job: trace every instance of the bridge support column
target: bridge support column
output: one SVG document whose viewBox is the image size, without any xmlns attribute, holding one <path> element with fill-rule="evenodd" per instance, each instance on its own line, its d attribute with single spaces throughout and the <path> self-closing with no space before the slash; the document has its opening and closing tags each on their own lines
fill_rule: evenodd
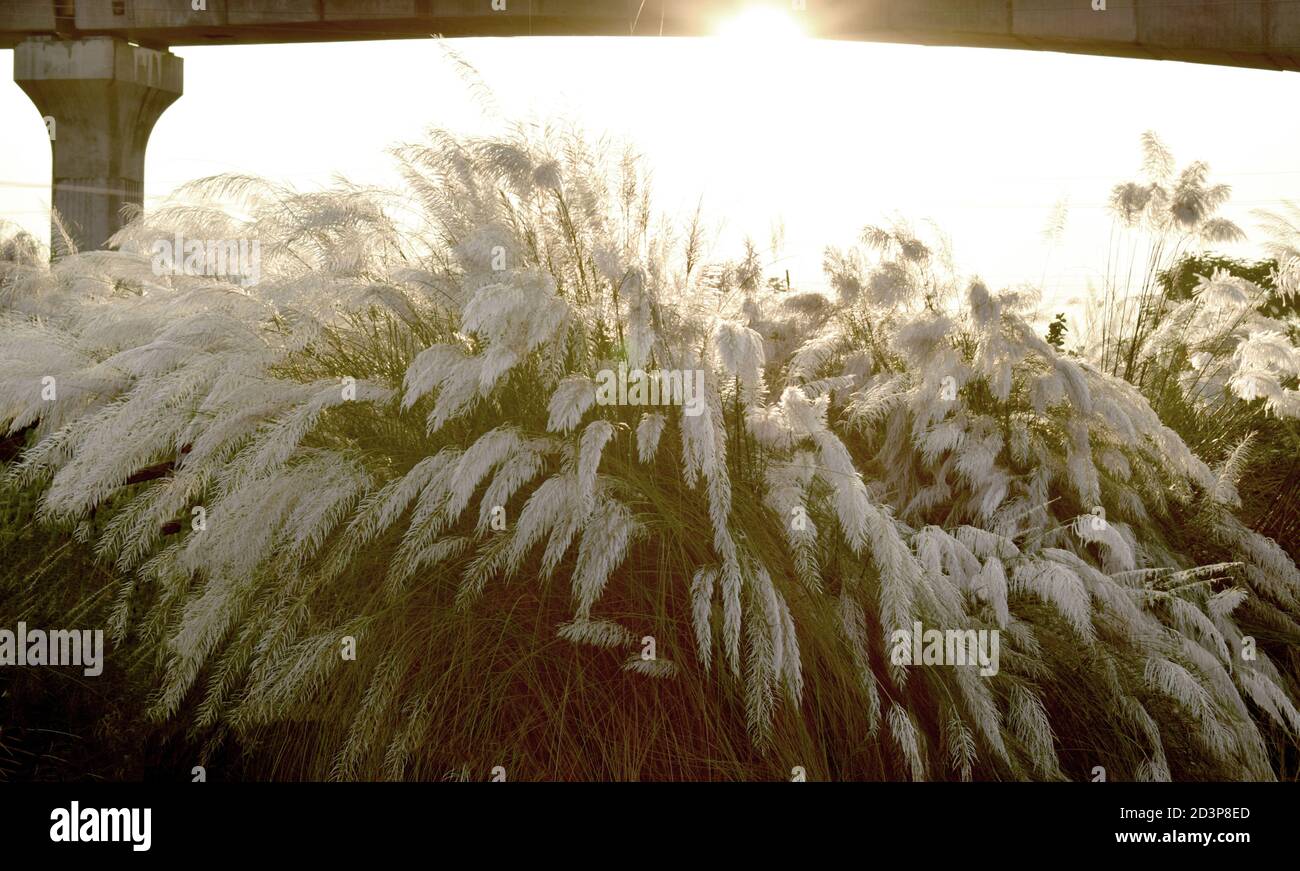
<svg viewBox="0 0 1300 871">
<path fill-rule="evenodd" d="M 52 148 L 52 204 L 79 250 L 97 250 L 124 224 L 122 207 L 143 204 L 144 157 L 148 138 L 160 114 L 182 93 L 182 59 L 167 51 L 141 47 L 116 37 L 101 36 L 70 40 L 36 36 L 16 45 L 13 76 L 44 117 Z M 61 237 L 52 218 L 51 250 L 61 254 Z"/>
</svg>

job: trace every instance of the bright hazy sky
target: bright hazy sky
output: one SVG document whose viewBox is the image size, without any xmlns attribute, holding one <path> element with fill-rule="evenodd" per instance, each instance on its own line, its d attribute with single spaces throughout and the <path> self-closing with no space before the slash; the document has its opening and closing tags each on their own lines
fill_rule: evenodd
<svg viewBox="0 0 1300 871">
<path fill-rule="evenodd" d="M 1138 175 L 1140 133 L 1158 131 L 1181 165 L 1196 158 L 1210 162 L 1212 178 L 1234 188 L 1227 214 L 1256 237 L 1252 209 L 1300 198 L 1300 74 L 1032 52 L 790 40 L 777 44 L 711 39 L 459 39 L 451 45 L 482 74 L 503 120 L 573 118 L 589 131 L 630 139 L 652 163 L 659 208 L 687 212 L 702 195 L 707 216 L 724 226 L 713 256 L 736 256 L 739 236 L 748 233 L 766 253 L 774 223 L 785 224 L 784 258 L 772 271 L 789 268 L 795 286 L 821 287 L 820 253 L 827 243 L 848 243 L 864 225 L 900 213 L 917 223 L 931 218 L 951 236 L 958 268 L 998 286 L 1044 278 L 1053 305 L 1077 298 L 1103 266 L 1110 221 L 1103 208 L 1111 184 Z M 503 122 L 479 111 L 464 82 L 432 40 L 176 49 L 185 62 L 185 94 L 163 114 L 148 145 L 146 204 L 191 178 L 228 171 L 255 173 L 304 188 L 327 183 L 336 172 L 362 183 L 398 184 L 387 147 L 418 138 L 428 125 L 485 133 Z M 0 51 L 0 212 L 47 240 L 50 160 L 43 121 L 12 79 L 12 51 Z M 1066 236 L 1049 252 L 1041 232 L 1061 199 L 1069 203 Z"/>
</svg>

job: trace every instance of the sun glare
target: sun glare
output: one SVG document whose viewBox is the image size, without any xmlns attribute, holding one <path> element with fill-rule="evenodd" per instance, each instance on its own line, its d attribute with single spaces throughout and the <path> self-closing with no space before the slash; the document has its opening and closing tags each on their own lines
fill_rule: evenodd
<svg viewBox="0 0 1300 871">
<path fill-rule="evenodd" d="M 806 32 L 802 26 L 794 17 L 774 7 L 753 7 L 746 10 L 720 24 L 717 31 L 719 36 L 731 39 L 766 42 L 786 40 L 806 36 Z"/>
</svg>

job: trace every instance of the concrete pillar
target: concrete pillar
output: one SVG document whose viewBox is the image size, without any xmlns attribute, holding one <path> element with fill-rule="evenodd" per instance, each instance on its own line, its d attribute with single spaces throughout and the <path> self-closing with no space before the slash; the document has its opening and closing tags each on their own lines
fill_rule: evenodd
<svg viewBox="0 0 1300 871">
<path fill-rule="evenodd" d="M 123 225 L 122 206 L 142 204 L 145 148 L 152 128 L 165 109 L 182 93 L 182 59 L 167 51 L 141 47 L 116 37 L 99 36 L 72 40 L 36 36 L 16 45 L 13 76 L 44 117 L 52 148 L 52 203 L 79 250 L 97 250 Z M 59 252 L 61 239 L 52 219 L 51 250 Z"/>
</svg>

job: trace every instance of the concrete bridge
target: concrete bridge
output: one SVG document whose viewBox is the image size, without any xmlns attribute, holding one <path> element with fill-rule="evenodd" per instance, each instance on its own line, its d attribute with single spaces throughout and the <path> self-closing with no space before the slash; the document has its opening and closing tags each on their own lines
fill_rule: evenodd
<svg viewBox="0 0 1300 871">
<path fill-rule="evenodd" d="M 182 60 L 167 49 L 175 46 L 471 36 L 691 36 L 712 34 L 719 24 L 747 8 L 762 5 L 784 8 L 814 37 L 940 45 L 1027 49 L 1192 62 L 1293 71 L 1300 70 L 1300 0 L 0 0 L 0 47 L 15 47 L 15 78 L 45 119 L 53 151 L 53 203 L 80 248 L 98 248 L 121 224 L 122 206 L 142 203 L 145 146 L 155 121 L 182 92 Z"/>
</svg>

